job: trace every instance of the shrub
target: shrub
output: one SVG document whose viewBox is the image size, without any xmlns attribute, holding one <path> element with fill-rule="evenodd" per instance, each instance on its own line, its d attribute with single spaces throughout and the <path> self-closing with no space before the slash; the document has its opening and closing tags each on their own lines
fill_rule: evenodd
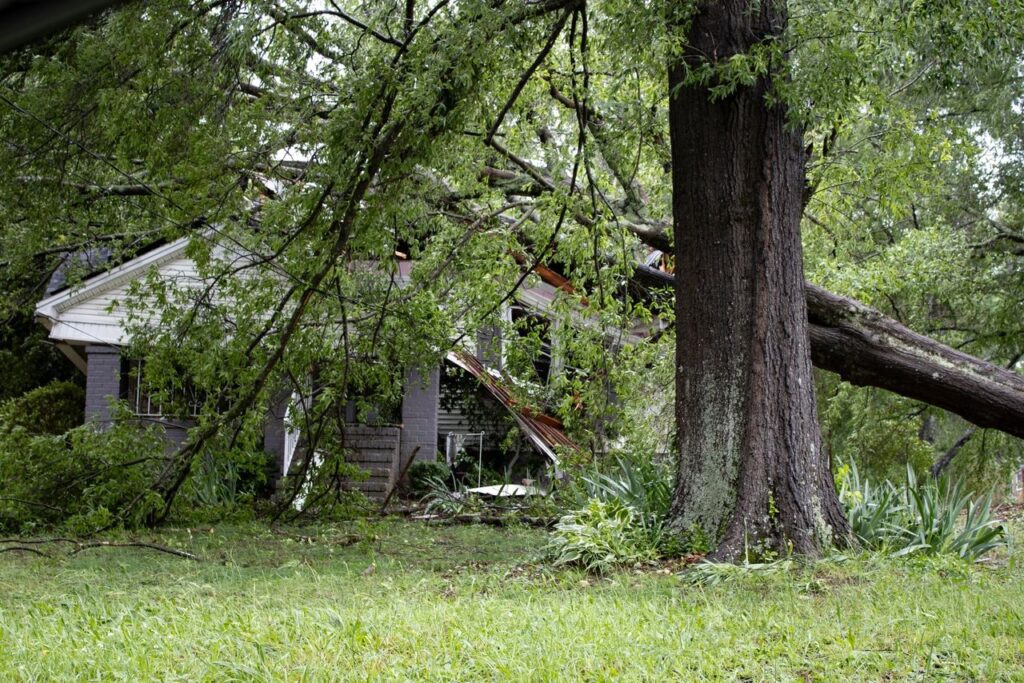
<svg viewBox="0 0 1024 683">
<path fill-rule="evenodd" d="M 898 522 L 903 513 L 897 488 L 890 481 L 885 481 L 880 485 L 873 485 L 868 479 L 862 479 L 856 464 L 842 465 L 837 473 L 840 499 L 846 508 L 847 516 L 854 537 L 866 547 L 877 548 L 885 542 L 889 534 L 889 528 Z"/>
<path fill-rule="evenodd" d="M 620 457 L 615 459 L 615 467 L 608 473 L 602 473 L 597 469 L 580 477 L 587 497 L 604 501 L 617 501 L 635 510 L 644 516 L 646 523 L 662 522 L 665 518 L 671 505 L 672 487 L 672 474 L 664 467 L 656 463 L 648 461 L 629 460 Z"/>
<path fill-rule="evenodd" d="M 451 479 L 452 473 L 448 466 L 442 461 L 417 461 L 410 466 L 407 475 L 407 485 L 410 497 L 421 499 L 436 488 L 434 480 L 446 482 Z"/>
<path fill-rule="evenodd" d="M 889 551 L 895 556 L 915 554 L 951 554 L 968 561 L 975 561 L 995 548 L 1006 545 L 1006 532 L 1002 524 L 991 513 L 992 493 L 980 497 L 966 490 L 962 480 L 945 478 L 919 483 L 912 468 L 908 466 L 905 483 L 898 486 L 886 481 L 879 487 L 860 477 L 855 466 L 844 467 L 840 469 L 840 498 L 844 502 L 854 535 L 865 547 Z"/>
<path fill-rule="evenodd" d="M 586 507 L 593 500 L 622 505 L 633 511 L 636 530 L 653 541 L 661 555 L 677 555 L 693 548 L 683 548 L 683 538 L 666 530 L 666 519 L 671 504 L 673 475 L 667 463 L 619 457 L 614 460 L 614 467 L 607 472 L 602 472 L 595 467 L 592 471 L 579 477 L 580 486 L 573 495 L 568 496 L 571 505 L 578 509 Z"/>
<path fill-rule="evenodd" d="M 117 425 L 101 432 L 89 424 L 73 429 L 62 435 L 34 434 L 20 425 L 0 435 L 0 481 L 5 482 L 0 494 L 0 528 L 16 532 L 27 532 L 39 527 L 63 526 L 74 533 L 84 533 L 109 524 L 116 513 L 124 509 L 129 501 L 139 498 L 139 502 L 124 521 L 127 526 L 138 526 L 163 503 L 157 495 L 146 492 L 166 448 L 162 432 L 159 428 L 142 429 L 134 425 Z"/>
<path fill-rule="evenodd" d="M 645 526 L 639 513 L 631 507 L 617 500 L 604 501 L 594 498 L 583 508 L 566 515 L 556 524 L 548 552 L 554 565 L 575 565 L 592 572 L 603 573 L 619 565 L 632 565 L 656 560 L 659 556 L 660 530 L 654 533 Z"/>
<path fill-rule="evenodd" d="M 244 519 L 252 515 L 254 502 L 257 498 L 269 496 L 270 468 L 274 467 L 273 456 L 261 450 L 251 450 L 238 448 L 228 452 L 216 452 L 206 451 L 198 455 L 190 474 L 174 503 L 173 516 L 176 521 L 194 523 L 209 523 L 226 519 Z"/>
<path fill-rule="evenodd" d="M 28 392 L 19 397 L 9 400 L 0 405 L 0 433 L 8 433 L 19 427 L 34 435 L 50 435 L 63 434 L 83 422 L 85 395 L 81 387 L 71 382 L 62 381 L 51 383 Z"/>
</svg>

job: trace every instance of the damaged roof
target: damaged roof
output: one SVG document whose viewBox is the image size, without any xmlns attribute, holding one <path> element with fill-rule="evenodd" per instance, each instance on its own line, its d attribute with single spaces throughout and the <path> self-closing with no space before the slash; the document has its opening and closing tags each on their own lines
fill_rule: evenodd
<svg viewBox="0 0 1024 683">
<path fill-rule="evenodd" d="M 508 380 L 496 371 L 487 368 L 474 356 L 459 350 L 447 353 L 448 360 L 476 377 L 492 396 L 496 399 L 510 412 L 533 446 L 557 465 L 560 459 L 558 453 L 568 450 L 577 451 L 583 450 L 564 433 L 562 422 L 556 418 L 537 411 L 517 401 L 507 387 Z"/>
</svg>

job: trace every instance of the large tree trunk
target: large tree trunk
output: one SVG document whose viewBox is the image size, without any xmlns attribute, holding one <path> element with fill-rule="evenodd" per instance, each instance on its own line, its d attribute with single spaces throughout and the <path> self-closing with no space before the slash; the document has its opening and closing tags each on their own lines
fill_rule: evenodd
<svg viewBox="0 0 1024 683">
<path fill-rule="evenodd" d="M 800 224 L 805 177 L 802 133 L 791 125 L 783 107 L 765 102 L 771 80 L 765 78 L 713 100 L 705 85 L 684 86 L 685 64 L 696 68 L 704 59 L 721 62 L 782 31 L 786 20 L 782 2 L 729 0 L 703 3 L 692 22 L 683 59 L 670 67 L 670 126 L 672 149 L 677 341 L 676 399 L 680 468 L 671 516 L 677 529 L 710 539 L 717 558 L 735 558 L 754 543 L 813 556 L 848 531 L 822 447 L 814 397 L 803 280 Z"/>
</svg>

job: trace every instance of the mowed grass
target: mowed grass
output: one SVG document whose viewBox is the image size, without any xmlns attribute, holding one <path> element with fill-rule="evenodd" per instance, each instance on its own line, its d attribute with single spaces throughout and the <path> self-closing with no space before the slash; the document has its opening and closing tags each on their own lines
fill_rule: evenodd
<svg viewBox="0 0 1024 683">
<path fill-rule="evenodd" d="M 382 680 L 486 681 L 667 680 L 957 680 L 1024 680 L 1024 572 L 1012 562 L 969 568 L 950 562 L 903 562 L 864 557 L 828 561 L 782 573 L 748 575 L 711 586 L 695 585 L 671 573 L 624 571 L 599 579 L 571 571 L 551 571 L 531 562 L 546 539 L 541 531 L 387 521 L 289 531 L 317 538 L 314 543 L 274 534 L 259 525 L 177 530 L 146 538 L 198 553 L 200 563 L 134 548 L 98 548 L 53 560 L 14 552 L 0 554 L 0 680 L 259 681 Z M 346 545 L 352 534 L 364 540 Z"/>
</svg>

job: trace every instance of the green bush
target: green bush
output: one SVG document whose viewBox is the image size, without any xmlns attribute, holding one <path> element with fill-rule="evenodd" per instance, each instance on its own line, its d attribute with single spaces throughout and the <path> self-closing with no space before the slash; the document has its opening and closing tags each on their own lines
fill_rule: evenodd
<svg viewBox="0 0 1024 683">
<path fill-rule="evenodd" d="M 547 551 L 554 565 L 580 566 L 590 572 L 603 573 L 617 566 L 629 566 L 656 560 L 660 557 L 661 529 L 650 529 L 644 522 L 641 515 L 633 508 L 617 500 L 591 499 L 585 507 L 563 516 L 556 525 Z"/>
<path fill-rule="evenodd" d="M 436 489 L 436 479 L 446 483 L 451 479 L 452 473 L 448 466 L 442 461 L 417 461 L 410 466 L 407 475 L 407 489 L 411 498 L 420 499 Z"/>
<path fill-rule="evenodd" d="M 21 396 L 0 404 L 0 433 L 8 433 L 19 426 L 32 435 L 51 435 L 62 434 L 83 423 L 85 395 L 81 387 L 71 382 L 58 381 L 30 391 Z"/>
<path fill-rule="evenodd" d="M 632 508 L 644 516 L 646 523 L 662 522 L 665 518 L 671 505 L 673 474 L 666 468 L 656 462 L 633 460 L 619 457 L 615 459 L 615 466 L 610 472 L 604 473 L 595 468 L 592 472 L 581 476 L 584 490 L 588 498 L 606 501 L 617 501 Z"/>
<path fill-rule="evenodd" d="M 963 480 L 946 478 L 919 483 L 912 468 L 908 466 L 905 482 L 899 485 L 886 481 L 879 487 L 860 477 L 855 466 L 843 466 L 839 473 L 841 499 L 845 505 L 854 535 L 867 548 L 890 551 L 895 557 L 913 554 L 935 555 L 950 554 L 972 562 L 1007 543 L 1005 528 L 991 513 L 992 494 L 978 496 L 965 490 Z"/>
<path fill-rule="evenodd" d="M 38 528 L 64 527 L 73 533 L 85 533 L 107 524 L 134 499 L 141 498 L 124 522 L 126 526 L 138 526 L 163 503 L 159 497 L 146 491 L 162 461 L 165 445 L 162 430 L 156 427 L 144 429 L 132 424 L 121 424 L 99 432 L 93 425 L 80 426 L 62 435 L 36 435 L 20 425 L 0 435 L 0 481 L 5 482 L 0 494 L 0 527 L 7 531 L 28 532 Z"/>
<path fill-rule="evenodd" d="M 253 517 L 255 501 L 259 498 L 269 498 L 271 493 L 269 485 L 271 469 L 274 465 L 274 456 L 261 450 L 237 448 L 228 452 L 216 452 L 206 451 L 197 456 L 189 476 L 172 507 L 172 518 L 179 523 L 211 523 L 229 519 L 237 522 Z"/>
<path fill-rule="evenodd" d="M 634 458 L 616 457 L 613 466 L 606 471 L 602 471 L 595 466 L 591 471 L 578 476 L 576 485 L 562 492 L 561 500 L 576 509 L 586 508 L 592 500 L 621 505 L 632 510 L 638 531 L 655 543 L 660 555 L 669 556 L 679 555 L 694 548 L 684 547 L 684 538 L 667 530 L 666 521 L 672 498 L 674 476 L 668 463 Z"/>
<path fill-rule="evenodd" d="M 445 480 L 438 477 L 429 477 L 423 481 L 429 490 L 421 499 L 425 506 L 425 511 L 430 514 L 446 516 L 481 513 L 483 507 L 481 497 L 467 492 L 467 486 L 451 479 Z"/>
</svg>

